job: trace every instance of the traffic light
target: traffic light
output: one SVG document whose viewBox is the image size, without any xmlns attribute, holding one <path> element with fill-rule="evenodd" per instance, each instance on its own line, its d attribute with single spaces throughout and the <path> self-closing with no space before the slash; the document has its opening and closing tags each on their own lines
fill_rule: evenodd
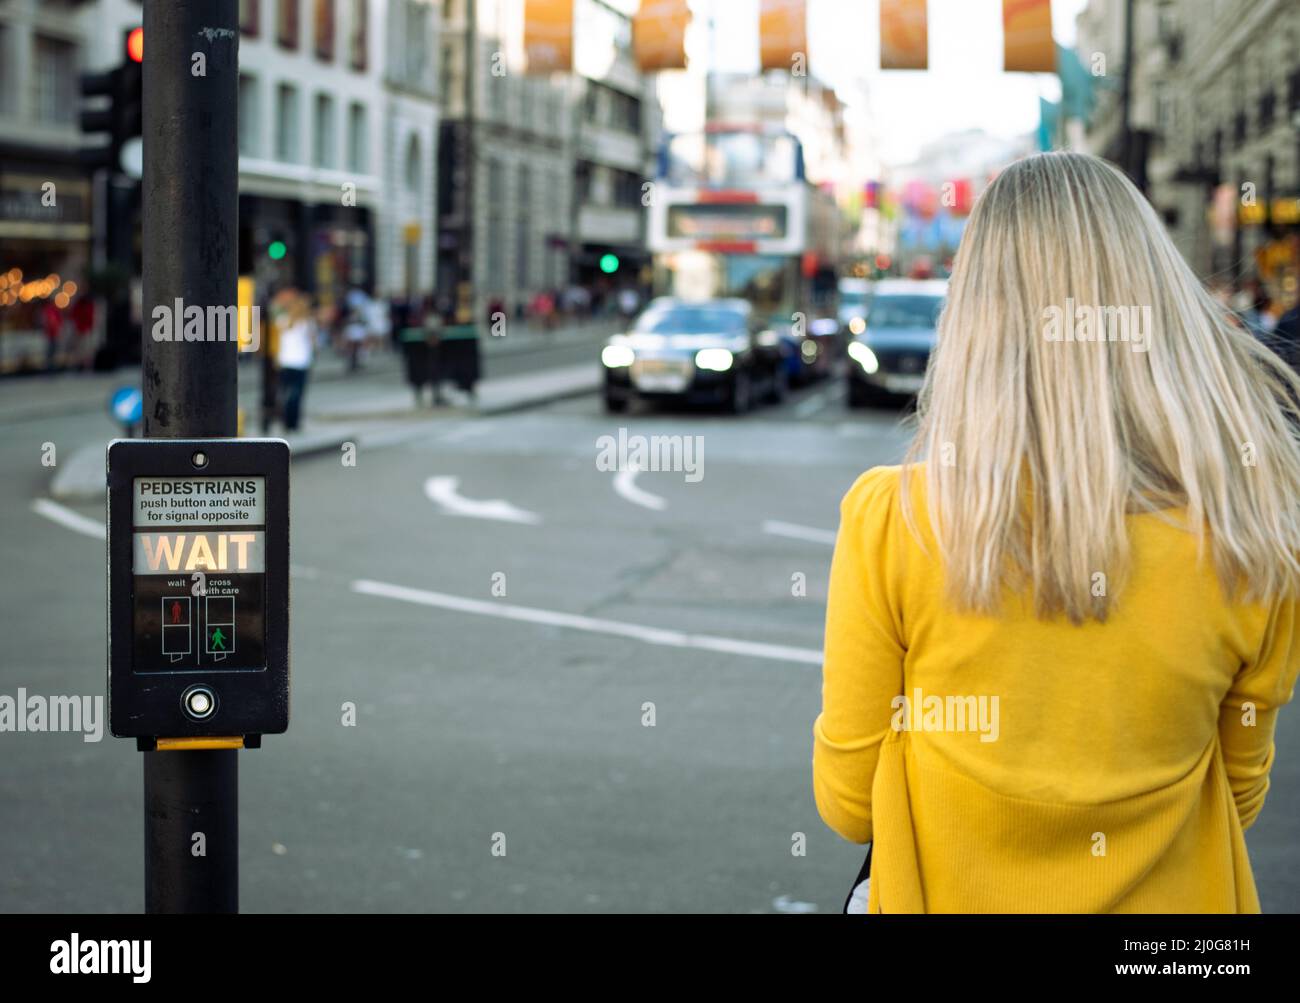
<svg viewBox="0 0 1300 1003">
<path fill-rule="evenodd" d="M 619 270 L 620 264 L 619 258 L 615 254 L 609 253 L 602 255 L 599 262 L 599 266 L 602 272 L 606 274 L 612 274 Z"/>
<path fill-rule="evenodd" d="M 96 103 L 96 99 L 107 99 L 95 107 L 83 108 L 80 115 L 80 129 L 85 134 L 107 133 L 108 143 L 83 150 L 83 159 L 87 166 L 120 170 L 123 145 L 142 134 L 142 84 L 143 28 L 134 28 L 124 33 L 122 50 L 124 55 L 123 63 L 110 71 L 81 74 L 80 90 L 84 102 Z"/>
</svg>

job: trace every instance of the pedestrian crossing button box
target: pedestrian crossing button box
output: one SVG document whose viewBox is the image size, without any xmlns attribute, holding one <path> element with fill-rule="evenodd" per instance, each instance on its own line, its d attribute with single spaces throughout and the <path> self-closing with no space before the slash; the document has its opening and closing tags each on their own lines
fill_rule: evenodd
<svg viewBox="0 0 1300 1003">
<path fill-rule="evenodd" d="M 262 734 L 284 733 L 288 724 L 289 682 L 288 646 L 289 446 L 278 439 L 126 440 L 112 440 L 107 451 L 108 603 L 109 639 L 108 682 L 111 734 L 137 738 L 146 749 L 157 738 L 244 738 L 247 746 L 258 745 Z"/>
</svg>

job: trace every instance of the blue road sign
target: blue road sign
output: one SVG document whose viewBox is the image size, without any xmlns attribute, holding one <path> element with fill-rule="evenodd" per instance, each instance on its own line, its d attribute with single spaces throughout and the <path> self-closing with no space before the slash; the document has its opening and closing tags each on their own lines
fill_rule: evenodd
<svg viewBox="0 0 1300 1003">
<path fill-rule="evenodd" d="M 119 423 L 125 425 L 134 425 L 140 422 L 142 418 L 143 400 L 141 391 L 137 387 L 120 387 L 110 397 L 109 406 L 110 412 Z"/>
</svg>

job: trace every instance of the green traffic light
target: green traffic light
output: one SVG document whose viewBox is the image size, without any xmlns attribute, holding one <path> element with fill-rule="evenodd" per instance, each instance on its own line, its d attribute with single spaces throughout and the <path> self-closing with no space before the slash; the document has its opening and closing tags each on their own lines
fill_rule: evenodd
<svg viewBox="0 0 1300 1003">
<path fill-rule="evenodd" d="M 616 255 L 607 253 L 601 257 L 599 264 L 601 271 L 606 274 L 612 274 L 618 270 L 620 263 Z"/>
<path fill-rule="evenodd" d="M 274 241 L 269 245 L 268 250 L 269 257 L 273 260 L 280 260 L 284 258 L 287 252 L 286 245 L 280 241 Z"/>
</svg>

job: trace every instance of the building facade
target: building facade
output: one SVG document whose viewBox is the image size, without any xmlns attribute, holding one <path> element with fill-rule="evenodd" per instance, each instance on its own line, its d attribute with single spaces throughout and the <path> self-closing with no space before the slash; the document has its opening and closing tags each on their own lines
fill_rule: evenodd
<svg viewBox="0 0 1300 1003">
<path fill-rule="evenodd" d="M 439 139 L 437 281 L 441 308 L 461 322 L 485 322 L 498 313 L 512 319 L 522 316 L 538 293 L 563 287 L 569 280 L 569 239 L 573 208 L 572 128 L 569 110 L 571 88 L 567 76 L 552 78 L 526 75 L 522 44 L 523 0 L 444 0 L 442 7 L 442 61 L 440 90 L 443 110 Z"/>
<path fill-rule="evenodd" d="M 1125 164 L 1161 215 L 1184 256 L 1203 277 L 1215 283 L 1238 284 L 1259 279 L 1277 303 L 1294 302 L 1300 259 L 1300 6 L 1284 0 L 1134 0 L 1129 19 L 1122 0 L 1092 0 L 1079 18 L 1079 53 L 1086 65 L 1101 54 L 1111 86 L 1100 89 L 1098 105 L 1086 137 L 1089 150 Z M 1128 85 L 1128 125 L 1125 129 L 1123 67 L 1127 28 L 1131 23 L 1133 63 Z"/>
<path fill-rule="evenodd" d="M 87 287 L 92 255 L 92 176 L 79 162 L 78 71 L 83 68 L 82 4 L 65 0 L 11 0 L 0 5 L 0 371 L 43 365 L 48 361 L 42 333 L 42 311 L 48 299 L 66 303 Z M 56 276 L 57 288 L 47 288 Z"/>
<path fill-rule="evenodd" d="M 576 0 L 574 70 L 571 101 L 574 126 L 574 213 L 571 235 L 573 281 L 594 291 L 599 301 L 605 299 L 611 290 L 628 285 L 644 285 L 649 261 L 646 245 L 646 186 L 663 122 L 652 79 L 640 72 L 632 54 L 632 16 L 638 4 L 632 0 Z"/>
</svg>

